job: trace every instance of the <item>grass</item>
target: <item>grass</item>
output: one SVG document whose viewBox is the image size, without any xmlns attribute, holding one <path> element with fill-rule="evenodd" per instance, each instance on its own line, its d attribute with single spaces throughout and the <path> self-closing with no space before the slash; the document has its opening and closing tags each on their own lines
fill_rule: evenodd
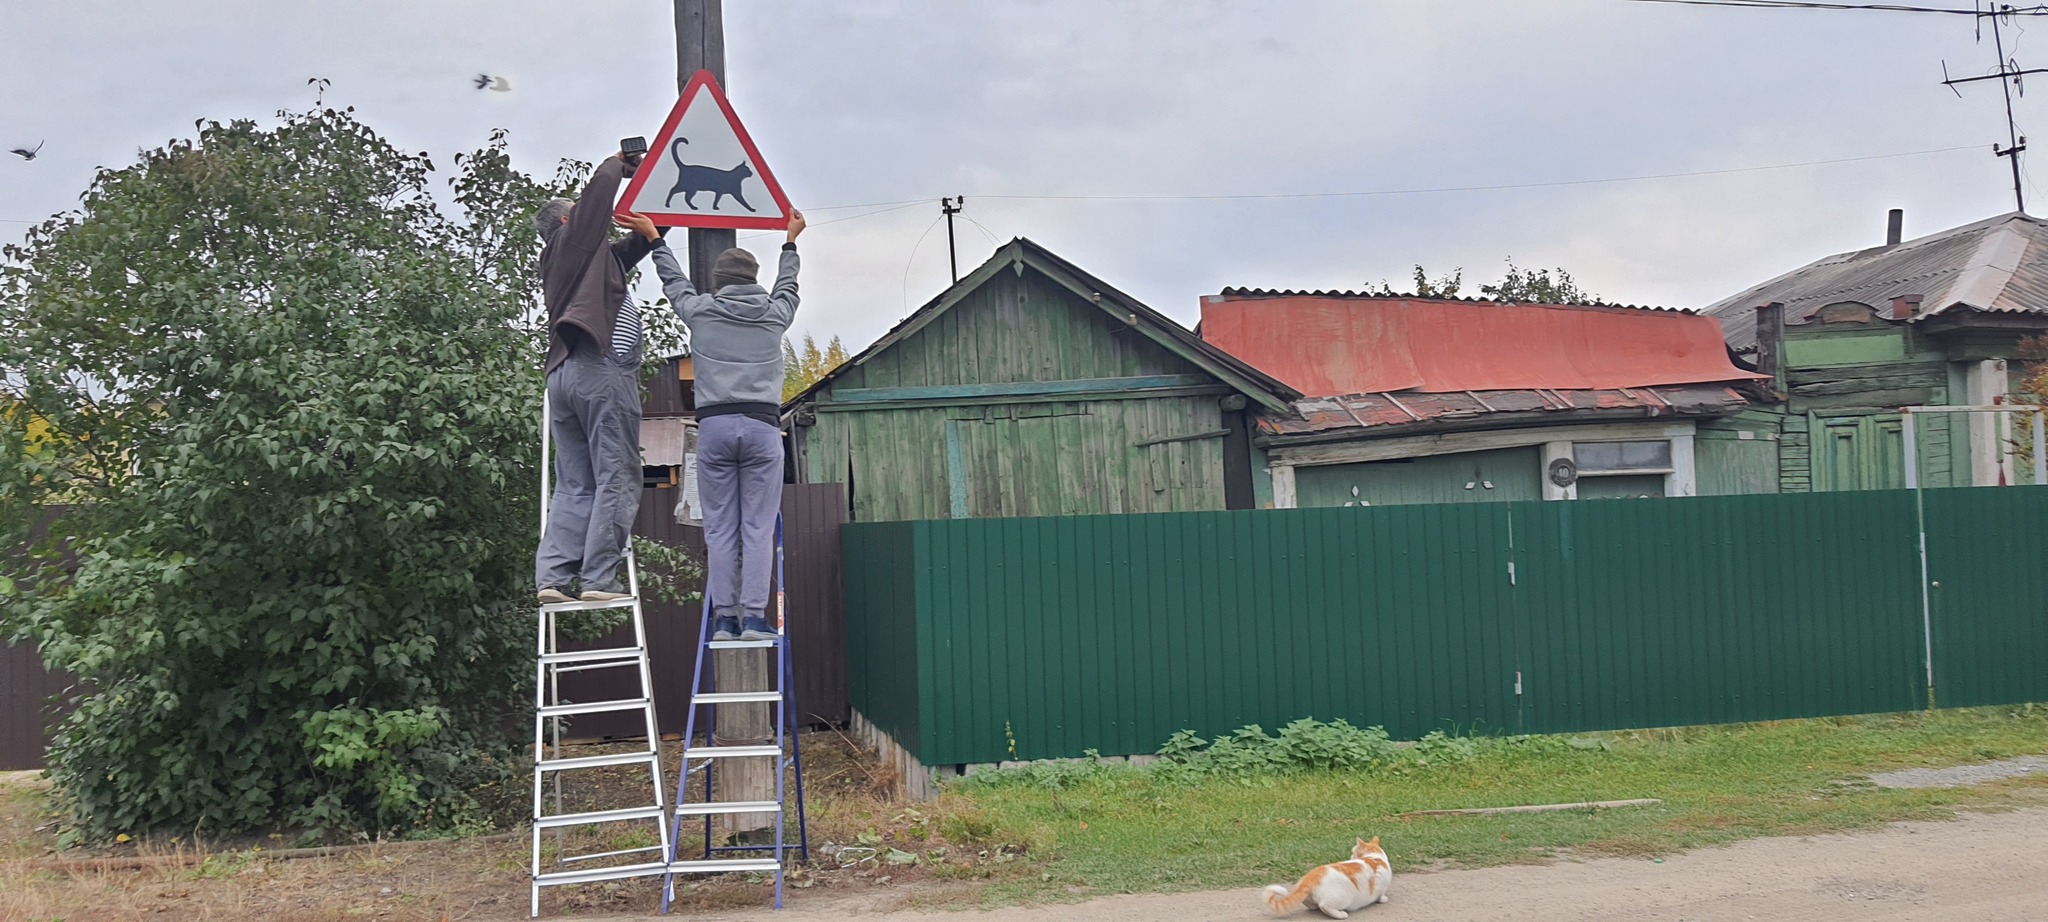
<svg viewBox="0 0 2048 922">
<path fill-rule="evenodd" d="M 1102 894 L 1253 886 L 1293 879 L 1309 867 L 1345 857 L 1353 837 L 1380 836 L 1398 869 L 1481 866 L 1540 861 L 1563 854 L 1650 857 L 1754 837 L 1860 829 L 1895 820 L 1952 818 L 1956 811 L 2048 803 L 2048 777 L 2036 776 L 1968 789 L 1886 790 L 1852 782 L 1874 771 L 1910 766 L 1945 766 L 2048 751 L 2048 709 L 2028 707 L 1814 720 L 1589 735 L 1572 746 L 1485 745 L 1466 762 L 1424 765 L 1411 756 L 1386 773 L 1315 772 L 1237 779 L 1174 780 L 1155 771 L 1107 763 L 1092 770 L 1074 767 L 957 785 L 934 806 L 949 839 L 1016 842 L 1030 855 L 1028 873 L 1003 874 L 972 896 L 983 905 L 1080 898 Z M 1417 810 L 1628 799 L 1661 798 L 1662 805 L 1614 810 L 1483 816 L 1396 817 Z"/>
</svg>

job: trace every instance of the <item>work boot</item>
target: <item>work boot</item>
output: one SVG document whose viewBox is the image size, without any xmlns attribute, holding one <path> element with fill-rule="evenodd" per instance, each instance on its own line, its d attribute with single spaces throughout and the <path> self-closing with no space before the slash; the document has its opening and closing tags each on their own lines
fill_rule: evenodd
<svg viewBox="0 0 2048 922">
<path fill-rule="evenodd" d="M 768 624 L 763 616 L 750 616 L 744 620 L 744 628 L 740 636 L 740 640 L 749 641 L 774 640 L 779 636 Z"/>
<path fill-rule="evenodd" d="M 735 641 L 741 639 L 739 618 L 731 616 L 724 616 L 715 618 L 712 640 L 717 641 Z"/>
</svg>

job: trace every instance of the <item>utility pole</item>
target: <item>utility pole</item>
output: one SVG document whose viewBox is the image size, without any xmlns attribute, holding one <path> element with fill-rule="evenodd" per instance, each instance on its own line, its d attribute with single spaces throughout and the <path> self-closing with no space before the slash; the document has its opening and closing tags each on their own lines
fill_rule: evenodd
<svg viewBox="0 0 2048 922">
<path fill-rule="evenodd" d="M 674 0 L 679 94 L 698 70 L 709 70 L 722 88 L 727 86 L 721 0 Z M 770 703 L 730 703 L 717 706 L 710 742 L 714 745 L 770 745 L 775 741 Z M 712 651 L 712 689 L 719 691 L 756 691 L 772 687 L 770 651 L 763 648 Z M 755 757 L 725 760 L 718 768 L 719 800 L 763 802 L 775 800 L 777 760 Z M 713 291 L 713 266 L 718 255 L 736 244 L 736 230 L 693 228 L 688 231 L 689 275 L 700 291 Z M 774 826 L 772 814 L 726 814 L 721 824 L 735 838 Z M 732 605 L 738 600 L 713 600 Z"/>
<path fill-rule="evenodd" d="M 956 196 L 941 199 L 942 211 L 947 221 L 949 254 L 952 282 L 957 284 L 959 280 L 957 258 L 957 249 L 955 239 L 954 216 L 964 208 L 964 196 Z"/>
<path fill-rule="evenodd" d="M 674 0 L 674 19 L 676 33 L 678 92 L 682 92 L 697 70 L 709 70 L 722 88 L 728 91 L 721 0 Z M 700 290 L 711 291 L 713 263 L 720 253 L 736 245 L 736 230 L 693 228 L 688 231 L 688 274 Z"/>
<path fill-rule="evenodd" d="M 2018 136 L 2013 111 L 2013 97 L 2015 89 L 2024 96 L 2023 76 L 2027 74 L 2048 73 L 2048 69 L 2021 69 L 2015 60 L 2007 57 L 2003 51 L 2001 17 L 2013 15 L 2012 7 L 1994 3 L 1991 9 L 1978 12 L 1980 42 L 1982 20 L 1989 19 L 1999 66 L 1995 73 L 1975 77 L 1946 79 L 1942 82 L 1960 97 L 1959 84 L 1991 79 L 2000 80 L 2008 126 L 2008 145 L 2002 148 L 1993 143 L 1993 155 L 2007 158 L 2010 164 L 2017 211 L 2025 212 L 2020 154 L 2026 150 L 2026 138 Z"/>
</svg>

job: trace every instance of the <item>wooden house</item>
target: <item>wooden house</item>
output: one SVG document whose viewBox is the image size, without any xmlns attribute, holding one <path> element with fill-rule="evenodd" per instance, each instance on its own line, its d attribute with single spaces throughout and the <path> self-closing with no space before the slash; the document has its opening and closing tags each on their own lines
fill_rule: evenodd
<svg viewBox="0 0 2048 922">
<path fill-rule="evenodd" d="M 2022 373 L 2020 340 L 2048 333 L 2048 222 L 2020 213 L 2010 213 L 1906 242 L 1900 238 L 1901 215 L 1894 211 L 1885 245 L 1829 256 L 1746 290 L 1706 309 L 1721 321 L 1729 349 L 1772 379 L 1774 398 L 1759 408 L 1780 431 L 1779 481 L 1786 492 L 1897 488 L 1905 485 L 1902 408 L 1920 406 L 1981 406 L 2009 402 Z M 2006 414 L 1917 414 L 1916 458 L 1924 487 L 2031 483 L 2028 465 L 2014 465 L 2014 444 L 2031 441 L 2023 420 Z"/>
<path fill-rule="evenodd" d="M 896 325 L 886 335 L 786 404 L 796 483 L 843 483 L 852 522 L 1253 508 L 1252 413 L 1286 412 L 1300 394 L 1037 244 L 1020 238 L 1000 247 L 988 261 Z"/>
<path fill-rule="evenodd" d="M 1204 298 L 1200 336 L 1305 393 L 1284 412 L 1261 412 L 1253 441 L 1256 457 L 1270 473 L 1270 506 L 1340 506 L 1709 495 L 1775 491 L 1775 428 L 1747 416 L 1755 374 L 1732 365 L 1714 320 L 1682 311 L 1612 306 L 1510 304 L 1479 300 L 1232 289 Z"/>
</svg>

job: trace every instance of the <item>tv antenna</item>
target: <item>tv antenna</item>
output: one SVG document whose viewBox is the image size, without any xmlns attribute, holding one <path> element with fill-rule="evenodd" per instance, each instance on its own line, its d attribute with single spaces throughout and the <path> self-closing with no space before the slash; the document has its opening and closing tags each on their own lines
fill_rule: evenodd
<svg viewBox="0 0 2048 922">
<path fill-rule="evenodd" d="M 2008 144 L 2002 148 L 1994 142 L 1993 155 L 2007 158 L 2010 163 L 2016 207 L 2019 212 L 2025 212 L 2020 156 L 2026 149 L 2026 137 L 2018 135 L 2013 110 L 2013 95 L 2024 96 L 2024 74 L 2048 73 L 2048 68 L 2023 69 L 2013 57 L 2008 57 L 2003 48 L 2002 21 L 2013 17 L 2018 11 L 2010 4 L 1993 3 L 1976 12 L 1978 41 L 1981 42 L 1984 21 L 1989 19 L 1999 66 L 1994 73 L 1964 78 L 1947 78 L 1947 67 L 1943 61 L 1944 84 L 1960 97 L 1959 84 L 1995 79 L 2000 81 L 2008 127 Z"/>
<path fill-rule="evenodd" d="M 2023 69 L 2003 48 L 2002 26 L 2016 25 L 2018 17 L 2048 17 L 2048 2 L 2022 6 L 1985 0 L 1974 0 L 1971 9 L 1884 3 L 1824 2 L 1820 0 L 1633 0 L 1631 2 L 1752 9 L 1852 11 L 1970 16 L 1976 23 L 1977 40 L 1981 42 L 1984 22 L 1989 19 L 1999 66 L 1994 73 L 1962 78 L 1949 78 L 1945 60 L 1942 64 L 1945 84 L 1960 97 L 1959 84 L 1995 79 L 2000 81 L 2008 126 L 2008 144 L 2002 147 L 1994 143 L 1993 154 L 2010 160 L 2016 209 L 2024 213 L 2024 194 L 2020 156 L 2026 149 L 2026 138 L 2018 135 L 2013 110 L 2013 95 L 2024 96 L 2023 75 L 2048 72 L 2048 69 Z"/>
</svg>

